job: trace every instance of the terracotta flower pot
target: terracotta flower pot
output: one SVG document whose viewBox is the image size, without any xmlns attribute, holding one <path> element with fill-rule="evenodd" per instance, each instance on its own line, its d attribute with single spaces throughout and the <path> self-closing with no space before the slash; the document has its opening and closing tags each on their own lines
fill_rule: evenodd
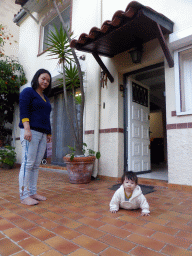
<svg viewBox="0 0 192 256">
<path fill-rule="evenodd" d="M 66 156 L 62 158 L 64 159 L 64 161 L 66 164 L 70 183 L 77 184 L 85 184 L 90 182 L 91 181 L 91 177 L 93 170 L 94 163 L 96 158 L 95 156 L 79 157 L 74 157 L 74 158 L 71 162 L 70 157 Z"/>
</svg>

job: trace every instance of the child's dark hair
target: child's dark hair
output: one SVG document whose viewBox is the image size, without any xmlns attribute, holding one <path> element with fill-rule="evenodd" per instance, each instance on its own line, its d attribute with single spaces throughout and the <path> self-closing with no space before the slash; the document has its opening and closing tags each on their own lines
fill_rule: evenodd
<svg viewBox="0 0 192 256">
<path fill-rule="evenodd" d="M 47 96 L 50 94 L 52 82 L 52 78 L 50 72 L 47 70 L 43 69 L 39 69 L 35 74 L 31 82 L 31 85 L 34 90 L 36 90 L 38 87 L 39 86 L 38 79 L 41 74 L 46 73 L 50 76 L 50 81 L 49 86 L 45 89 L 43 93 Z"/>
<path fill-rule="evenodd" d="M 125 171 L 121 179 L 122 183 L 124 182 L 125 178 L 128 178 L 126 179 L 131 180 L 135 182 L 135 184 L 138 184 L 138 180 L 137 176 L 134 172 L 130 171 Z"/>
</svg>

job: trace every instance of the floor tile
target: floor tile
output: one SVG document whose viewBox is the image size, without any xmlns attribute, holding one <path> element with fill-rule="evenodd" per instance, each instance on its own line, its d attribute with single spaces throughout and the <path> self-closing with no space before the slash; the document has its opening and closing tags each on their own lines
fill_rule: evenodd
<svg viewBox="0 0 192 256">
<path fill-rule="evenodd" d="M 19 227 L 23 229 L 23 230 L 27 230 L 32 228 L 36 226 L 36 224 L 34 222 L 27 220 L 23 218 L 23 219 L 17 221 L 16 220 L 14 224 Z"/>
<path fill-rule="evenodd" d="M 35 227 L 31 229 L 28 232 L 33 236 L 37 238 L 42 241 L 44 241 L 55 236 L 55 234 L 54 233 L 47 230 L 43 228 L 39 227 Z"/>
<path fill-rule="evenodd" d="M 6 238 L 5 239 L 1 239 L 0 242 L 0 255 L 4 256 L 8 256 L 12 254 L 16 253 L 22 250 L 22 249 L 11 241 Z"/>
<path fill-rule="evenodd" d="M 163 225 L 161 225 L 154 223 L 149 222 L 149 223 L 146 224 L 145 227 L 146 228 L 156 231 L 158 231 L 172 235 L 175 235 L 178 231 L 178 229 L 171 228 Z"/>
<path fill-rule="evenodd" d="M 2 217 L 10 221 L 10 222 L 14 222 L 18 220 L 21 220 L 23 218 L 17 214 L 16 214 L 12 212 L 9 213 L 3 214 Z"/>
<path fill-rule="evenodd" d="M 186 239 L 191 240 L 192 243 L 192 233 L 190 232 L 180 231 L 175 235 L 178 237 Z"/>
<path fill-rule="evenodd" d="M 120 216 L 118 220 L 117 217 L 116 219 L 114 214 L 113 213 L 113 217 L 105 217 L 104 215 L 104 217 L 100 219 L 103 223 L 107 223 L 115 226 L 120 227 L 126 224 L 126 222 L 119 219 L 121 218 Z M 111 214 L 112 216 L 112 213 Z"/>
<path fill-rule="evenodd" d="M 94 228 L 99 228 L 99 227 L 104 225 L 104 222 L 96 220 L 86 217 L 79 219 L 78 222 L 88 225 Z"/>
<path fill-rule="evenodd" d="M 82 214 L 82 215 L 90 218 L 97 219 L 101 218 L 103 216 L 99 214 L 91 211 L 84 211 L 80 213 Z"/>
<path fill-rule="evenodd" d="M 78 222 L 67 218 L 63 218 L 58 221 L 57 222 L 57 223 L 65 226 L 69 228 L 75 229 L 82 225 L 79 221 L 78 219 Z"/>
<path fill-rule="evenodd" d="M 149 228 L 143 227 L 130 223 L 129 223 L 125 225 L 124 224 L 123 229 L 125 229 L 133 233 L 139 234 L 142 235 L 149 237 L 153 235 L 155 232 L 155 231 Z"/>
<path fill-rule="evenodd" d="M 44 212 L 46 213 L 42 213 L 41 216 L 50 220 L 55 221 L 59 220 L 63 218 L 62 216 L 52 212 Z"/>
<path fill-rule="evenodd" d="M 133 234 L 131 235 L 127 238 L 128 240 L 129 241 L 130 241 L 139 245 L 146 246 L 144 247 L 150 248 L 156 251 L 160 251 L 165 245 L 166 244 L 160 241 L 155 240 L 155 239 L 139 235 Z"/>
<path fill-rule="evenodd" d="M 69 228 L 62 226 L 60 226 L 54 229 L 53 230 L 54 233 L 63 237 L 67 239 L 71 240 L 78 236 L 80 236 L 80 233 L 73 230 L 74 229 L 69 229 Z"/>
<path fill-rule="evenodd" d="M 64 255 L 55 250 L 51 250 L 49 251 L 44 253 L 43 256 L 61 256 Z"/>
<path fill-rule="evenodd" d="M 29 234 L 28 234 L 22 230 L 16 227 L 15 228 L 7 229 L 9 230 L 4 230 L 4 234 L 9 237 L 14 241 L 17 242 L 25 239 L 29 237 Z"/>
<path fill-rule="evenodd" d="M 12 228 L 16 227 L 13 225 L 13 224 L 8 221 L 4 219 L 0 219 L 0 231 L 2 231 Z"/>
<path fill-rule="evenodd" d="M 36 223 L 36 224 L 45 228 L 49 230 L 51 230 L 57 227 L 58 227 L 59 224 L 52 221 L 48 220 L 44 218 L 40 219 L 34 222 Z"/>
<path fill-rule="evenodd" d="M 174 256 L 192 256 L 192 251 L 189 251 L 185 249 L 181 248 L 171 245 L 167 245 L 163 248 L 162 253 L 163 253 L 167 255 Z"/>
<path fill-rule="evenodd" d="M 108 247 L 103 243 L 101 242 L 84 235 L 82 235 L 78 237 L 74 239 L 73 238 L 73 242 L 79 245 L 80 246 L 84 247 L 84 248 L 89 250 L 93 252 L 94 253 L 99 253 Z"/>
<path fill-rule="evenodd" d="M 105 236 L 105 232 L 103 232 L 94 228 L 90 227 L 86 225 L 83 225 L 79 227 L 75 230 L 82 234 L 86 235 L 95 239 L 97 239 L 103 236 L 104 234 Z"/>
<path fill-rule="evenodd" d="M 32 237 L 27 239 L 26 239 L 18 243 L 21 247 L 33 255 L 36 256 L 50 250 L 50 249 L 51 248 L 37 239 Z"/>
<path fill-rule="evenodd" d="M 139 246 L 138 246 L 131 251 L 131 255 L 138 256 L 161 256 L 162 254 L 153 250 Z"/>
<path fill-rule="evenodd" d="M 168 243 L 176 246 L 179 245 L 179 247 L 182 247 L 187 249 L 191 244 L 191 241 L 180 237 L 177 237 L 165 234 L 165 233 L 158 232 L 153 235 L 153 239 L 155 239 L 161 241 L 165 243 Z"/>
<path fill-rule="evenodd" d="M 13 255 L 16 256 L 27 256 L 31 255 L 25 252 L 26 251 L 23 251 L 19 252 Z"/>
<path fill-rule="evenodd" d="M 52 247 L 61 253 L 63 253 L 65 255 L 71 253 L 79 248 L 80 247 L 75 244 L 66 240 L 67 239 L 62 238 L 58 236 L 54 236 L 56 237 L 51 238 L 47 240 L 46 239 L 46 244 L 50 245 Z"/>
<path fill-rule="evenodd" d="M 133 243 L 129 242 L 126 240 L 118 238 L 114 236 L 108 234 L 108 235 L 105 236 L 101 238 L 101 240 L 102 242 L 107 244 L 108 245 L 116 248 L 122 251 L 127 252 L 128 252 L 136 246 Z"/>
<path fill-rule="evenodd" d="M 143 219 L 145 218 L 142 219 L 134 218 L 130 216 L 127 214 L 128 215 L 124 215 L 120 217 L 119 216 L 119 220 L 125 221 L 124 222 L 124 224 L 127 224 L 125 222 L 130 222 L 130 223 L 142 226 L 146 224 L 148 222 Z"/>
<path fill-rule="evenodd" d="M 74 252 L 69 254 L 69 256 L 95 256 L 97 255 L 87 250 L 83 249 L 79 249 Z"/>
<path fill-rule="evenodd" d="M 132 233 L 128 231 L 128 230 L 116 227 L 112 225 L 107 224 L 105 225 L 101 227 L 100 226 L 100 230 L 105 231 L 105 232 L 110 234 L 113 235 L 118 236 L 116 237 L 124 238 L 130 235 Z"/>
<path fill-rule="evenodd" d="M 68 218 L 73 220 L 77 220 L 81 218 L 82 218 L 82 214 L 81 216 L 80 214 L 68 211 L 66 211 L 64 215 L 65 218 Z"/>
<path fill-rule="evenodd" d="M 114 248 L 109 248 L 107 249 L 99 254 L 101 255 L 99 256 L 113 256 L 111 255 L 117 256 L 121 256 L 132 255 L 118 250 Z"/>
</svg>

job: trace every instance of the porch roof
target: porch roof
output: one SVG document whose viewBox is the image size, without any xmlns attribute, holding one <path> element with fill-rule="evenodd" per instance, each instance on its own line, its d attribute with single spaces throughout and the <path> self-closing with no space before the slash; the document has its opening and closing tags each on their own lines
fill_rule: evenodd
<svg viewBox="0 0 192 256">
<path fill-rule="evenodd" d="M 128 5 L 125 11 L 116 11 L 113 16 L 112 20 L 108 20 L 103 23 L 100 29 L 96 27 L 92 27 L 89 34 L 82 33 L 77 40 L 71 40 L 70 46 L 80 51 L 92 53 L 99 61 L 101 61 L 98 57 L 98 55 L 105 56 L 111 58 L 118 54 L 131 49 L 137 46 L 147 42 L 153 39 L 158 38 L 166 58 L 170 67 L 173 67 L 173 61 L 168 48 L 165 41 L 164 35 L 169 34 L 173 32 L 173 22 L 169 19 L 163 15 L 150 8 L 143 5 L 136 1 L 131 1 Z"/>
</svg>

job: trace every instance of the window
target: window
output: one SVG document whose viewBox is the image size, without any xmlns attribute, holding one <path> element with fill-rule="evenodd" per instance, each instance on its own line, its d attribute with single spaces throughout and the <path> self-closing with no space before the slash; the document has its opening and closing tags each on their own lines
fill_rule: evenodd
<svg viewBox="0 0 192 256">
<path fill-rule="evenodd" d="M 43 40 L 42 45 L 43 43 L 42 50 L 43 51 L 45 51 L 47 48 L 47 44 L 46 46 L 47 42 L 48 44 L 47 37 L 50 32 L 50 31 L 54 31 L 54 26 L 56 26 L 58 30 L 60 28 L 61 24 L 59 17 L 57 16 L 44 26 L 43 27 Z M 62 17 L 67 28 L 70 28 L 70 6 L 68 6 L 61 14 Z"/>
<path fill-rule="evenodd" d="M 181 49 L 175 52 L 175 75 L 176 95 L 176 107 L 177 115 L 181 115 L 192 114 L 192 47 L 188 47 L 188 48 Z"/>
</svg>

